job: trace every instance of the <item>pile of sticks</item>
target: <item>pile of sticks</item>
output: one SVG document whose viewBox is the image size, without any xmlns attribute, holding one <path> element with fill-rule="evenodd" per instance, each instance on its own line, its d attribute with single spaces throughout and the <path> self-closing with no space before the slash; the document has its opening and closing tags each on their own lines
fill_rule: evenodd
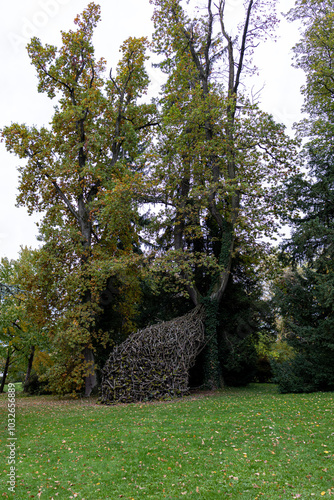
<svg viewBox="0 0 334 500">
<path fill-rule="evenodd" d="M 124 403 L 153 400 L 185 395 L 188 391 L 189 369 L 194 365 L 197 355 L 204 343 L 204 313 L 202 307 L 197 307 L 189 313 L 167 322 L 159 323 L 138 331 L 130 336 L 121 344 L 114 349 L 103 370 L 100 401 L 103 404 Z"/>
</svg>

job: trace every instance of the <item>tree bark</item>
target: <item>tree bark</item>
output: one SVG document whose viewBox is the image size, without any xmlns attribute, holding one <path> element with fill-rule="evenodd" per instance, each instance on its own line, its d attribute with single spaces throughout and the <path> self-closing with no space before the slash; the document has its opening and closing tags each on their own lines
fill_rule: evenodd
<svg viewBox="0 0 334 500">
<path fill-rule="evenodd" d="M 0 393 L 2 393 L 4 392 L 4 388 L 8 372 L 10 361 L 11 354 L 10 349 L 10 347 L 8 347 L 8 351 L 5 365 L 3 375 L 0 389 Z"/>
<path fill-rule="evenodd" d="M 96 376 L 94 355 L 92 349 L 86 347 L 84 351 L 85 361 L 85 362 L 87 366 L 88 364 L 90 372 L 86 374 L 85 379 L 85 397 L 89 397 L 91 394 L 97 383 Z"/>
<path fill-rule="evenodd" d="M 24 384 L 24 392 L 27 392 L 28 386 L 29 385 L 32 368 L 35 351 L 35 346 L 31 346 L 30 355 L 29 354 L 27 369 Z"/>
</svg>

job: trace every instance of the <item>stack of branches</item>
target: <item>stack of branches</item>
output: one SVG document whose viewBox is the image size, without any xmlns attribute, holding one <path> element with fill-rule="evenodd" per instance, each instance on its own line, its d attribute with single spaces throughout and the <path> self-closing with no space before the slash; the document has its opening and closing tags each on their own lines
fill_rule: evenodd
<svg viewBox="0 0 334 500">
<path fill-rule="evenodd" d="M 165 398 L 184 395 L 188 393 L 189 370 L 194 364 L 199 351 L 203 348 L 205 336 L 204 331 L 204 309 L 199 306 L 187 314 L 167 322 L 159 323 L 138 331 L 127 338 L 125 342 L 116 347 L 109 358 L 103 370 L 100 403 L 109 404 L 120 402 L 125 403 Z"/>
</svg>

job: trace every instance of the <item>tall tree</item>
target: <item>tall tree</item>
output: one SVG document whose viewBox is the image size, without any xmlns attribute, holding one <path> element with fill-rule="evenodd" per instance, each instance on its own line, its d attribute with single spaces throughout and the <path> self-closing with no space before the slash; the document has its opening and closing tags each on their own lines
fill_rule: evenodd
<svg viewBox="0 0 334 500">
<path fill-rule="evenodd" d="M 12 262 L 6 258 L 2 258 L 0 265 L 0 354 L 3 362 L 2 377 L 0 388 L 0 393 L 3 392 L 12 358 L 16 348 L 18 347 L 14 344 L 20 339 L 15 338 L 14 328 L 19 315 L 17 308 L 17 302 L 14 297 L 19 294 L 19 288 L 12 283 L 13 267 Z"/>
<path fill-rule="evenodd" d="M 2 379 L 0 388 L 0 392 L 3 392 L 6 380 L 10 367 L 15 364 L 16 365 L 24 366 L 25 358 L 27 357 L 31 347 L 33 345 L 34 329 L 25 312 L 24 302 L 25 294 L 22 290 L 22 286 L 18 286 L 17 275 L 16 276 L 15 262 L 11 261 L 6 258 L 2 258 L 0 264 L 0 281 L 1 285 L 0 302 L 0 349 L 2 356 L 5 360 Z"/>
<path fill-rule="evenodd" d="M 53 323 L 54 319 L 53 308 L 55 301 L 55 289 L 52 277 L 52 269 L 50 265 L 46 265 L 42 258 L 42 249 L 34 250 L 25 247 L 21 249 L 18 259 L 14 261 L 15 279 L 16 283 L 24 290 L 24 296 L 21 300 L 26 324 L 30 325 L 31 332 L 27 352 L 27 364 L 26 373 L 24 381 L 24 390 L 27 390 L 29 385 L 35 356 L 42 352 L 49 358 L 50 354 L 52 355 L 52 337 L 50 334 L 54 328 Z"/>
<path fill-rule="evenodd" d="M 159 138 L 153 152 L 155 162 L 152 177 L 156 182 L 152 198 L 163 207 L 157 216 L 159 239 L 167 251 L 156 262 L 158 267 L 164 266 L 187 291 L 194 304 L 204 303 L 206 310 L 206 333 L 208 341 L 206 361 L 206 383 L 213 387 L 220 384 L 217 331 L 219 304 L 223 303 L 235 253 L 240 252 L 249 269 L 258 267 L 262 256 L 266 255 L 262 236 L 271 236 L 276 228 L 277 205 L 273 201 L 273 186 L 289 175 L 295 145 L 284 135 L 284 127 L 275 123 L 272 117 L 261 110 L 242 94 L 245 77 L 256 70 L 251 61 L 252 53 L 260 40 L 270 35 L 276 24 L 275 2 L 252 0 L 245 2 L 244 17 L 235 34 L 234 27 L 228 25 L 225 0 L 217 3 L 207 0 L 205 7 L 198 8 L 198 14 L 189 15 L 192 5 L 184 6 L 182 0 L 151 0 L 155 7 L 153 20 L 155 24 L 154 50 L 162 59 L 158 66 L 168 75 L 160 101 L 161 123 Z"/>
<path fill-rule="evenodd" d="M 154 118 L 154 106 L 136 102 L 144 95 L 149 82 L 145 69 L 145 52 L 147 43 L 145 39 L 130 38 L 121 46 L 122 58 L 108 80 L 103 77 L 106 61 L 95 59 L 92 41 L 94 30 L 100 18 L 100 7 L 91 2 L 85 11 L 75 19 L 76 31 L 62 32 L 62 45 L 60 49 L 47 44 L 43 46 L 39 39 L 33 38 L 28 46 L 28 54 L 37 71 L 39 92 L 45 92 L 50 99 L 58 98 L 50 127 L 30 127 L 15 123 L 1 130 L 7 149 L 28 161 L 21 169 L 18 203 L 27 207 L 30 213 L 36 211 L 42 214 L 40 233 L 44 243 L 45 261 L 52 264 L 59 299 L 56 305 L 58 317 L 58 345 L 63 357 L 56 374 L 64 391 L 81 387 L 84 378 L 86 395 L 90 394 L 96 383 L 94 344 L 103 342 L 94 326 L 99 309 L 100 295 L 109 277 L 116 276 L 131 302 L 137 296 L 136 274 L 138 267 L 134 265 L 133 246 L 136 241 L 137 208 L 134 199 L 140 185 L 140 153 L 142 144 L 146 141 Z"/>
<path fill-rule="evenodd" d="M 2 293 L 0 303 L 0 323 L 1 327 L 0 342 L 7 351 L 7 361 L 8 369 L 11 360 L 16 366 L 19 362 L 25 372 L 24 387 L 26 388 L 29 383 L 35 354 L 43 351 L 46 355 L 50 354 L 52 347 L 51 339 L 49 334 L 53 328 L 52 293 L 54 289 L 52 279 L 52 268 L 39 265 L 41 251 L 22 248 L 17 260 L 0 259 L 0 280 L 6 283 L 5 289 L 6 293 Z"/>
<path fill-rule="evenodd" d="M 302 90 L 304 95 L 304 111 L 309 115 L 298 126 L 299 133 L 303 136 L 308 135 L 309 139 L 304 148 L 302 155 L 306 168 L 306 172 L 295 177 L 287 184 L 284 195 L 291 205 L 292 213 L 288 220 L 292 227 L 292 237 L 283 245 L 292 269 L 278 283 L 276 294 L 281 313 L 284 319 L 288 342 L 293 346 L 297 354 L 294 361 L 277 368 L 281 390 L 287 391 L 334 390 L 334 380 L 333 358 L 334 352 L 334 302 L 333 298 L 334 280 L 334 151 L 333 143 L 334 131 L 334 108 L 333 104 L 334 88 L 334 4 L 332 0 L 312 0 L 308 2 L 298 1 L 290 13 L 291 20 L 300 20 L 304 28 L 302 39 L 295 47 L 296 65 L 306 72 L 306 84 Z"/>
</svg>

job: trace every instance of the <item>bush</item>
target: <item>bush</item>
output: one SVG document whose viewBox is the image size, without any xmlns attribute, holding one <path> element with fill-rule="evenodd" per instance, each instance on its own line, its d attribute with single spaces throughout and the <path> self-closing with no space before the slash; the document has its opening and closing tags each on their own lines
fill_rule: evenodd
<svg viewBox="0 0 334 500">
<path fill-rule="evenodd" d="M 256 372 L 253 380 L 259 383 L 268 383 L 272 382 L 273 374 L 270 361 L 268 356 L 258 356 L 256 363 Z"/>
<path fill-rule="evenodd" d="M 323 366 L 319 363 L 316 364 L 302 353 L 298 353 L 295 357 L 284 361 L 281 363 L 275 360 L 271 361 L 272 368 L 274 375 L 273 381 L 278 384 L 280 393 L 306 393 L 320 391 L 325 391 L 334 390 L 334 384 L 333 377 L 329 377 Z"/>
<path fill-rule="evenodd" d="M 225 335 L 225 337 L 221 339 L 219 353 L 220 360 L 224 382 L 227 386 L 244 386 L 253 381 L 256 373 L 256 365 L 257 355 L 254 341 L 251 335 L 243 339 L 236 335 L 235 337 Z"/>
<path fill-rule="evenodd" d="M 6 384 L 11 383 L 16 383 L 21 382 L 25 375 L 25 372 L 21 370 L 20 371 L 16 371 L 12 370 L 8 373 L 8 375 L 6 379 Z"/>
<path fill-rule="evenodd" d="M 41 381 L 38 376 L 37 373 L 33 372 L 30 377 L 30 378 L 29 382 L 25 385 L 24 390 L 27 393 L 31 395 L 51 394 L 50 390 L 48 390 L 48 382 L 46 381 Z"/>
</svg>

